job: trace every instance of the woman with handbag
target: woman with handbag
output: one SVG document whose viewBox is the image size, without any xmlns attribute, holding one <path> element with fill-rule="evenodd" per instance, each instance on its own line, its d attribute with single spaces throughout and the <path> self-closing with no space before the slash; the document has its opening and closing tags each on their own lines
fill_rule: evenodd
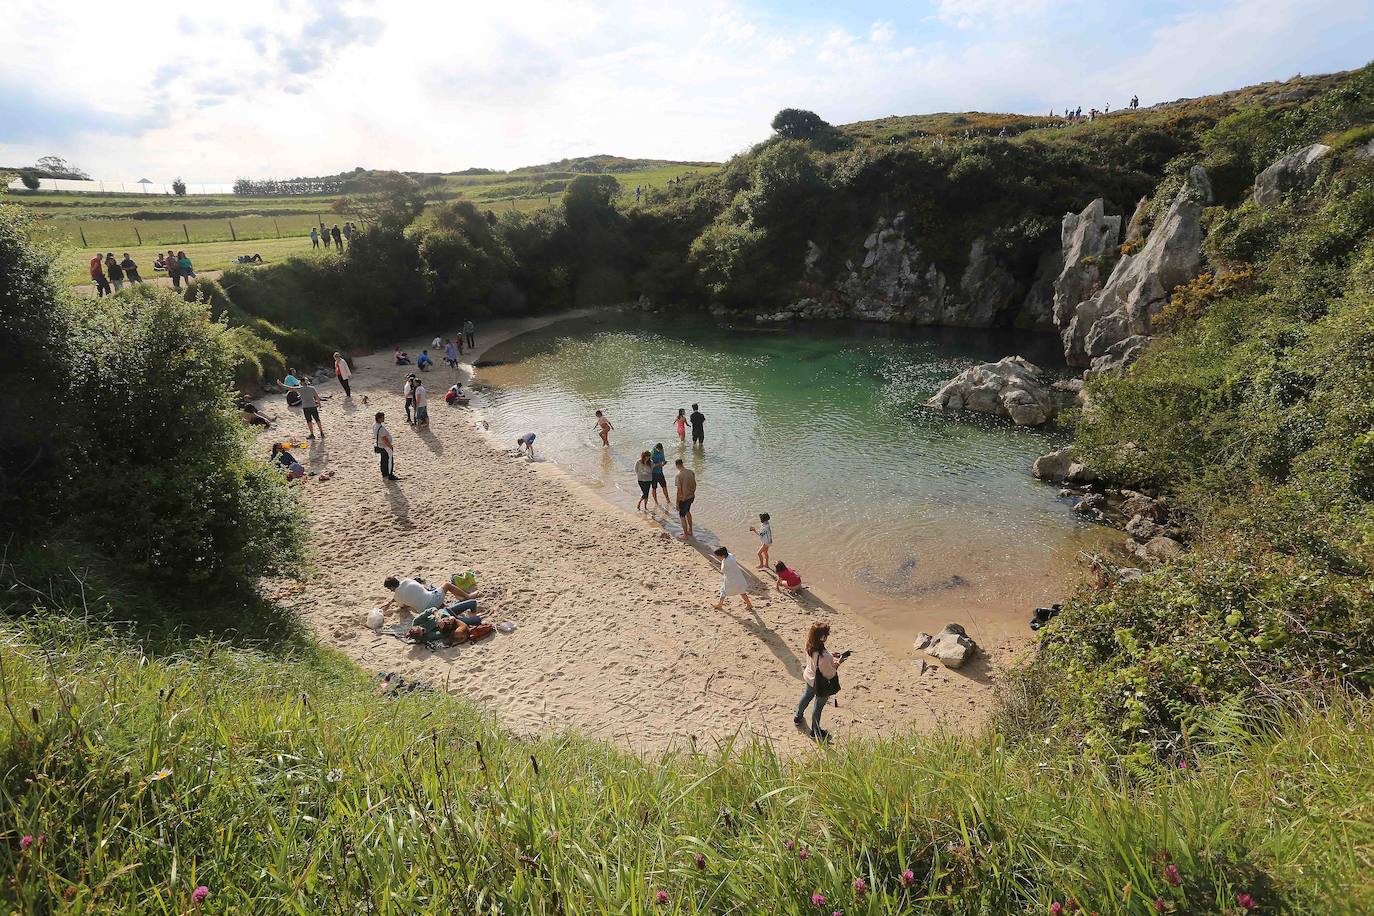
<svg viewBox="0 0 1374 916">
<path fill-rule="evenodd" d="M 811 717 L 810 736 L 820 741 L 829 741 L 829 733 L 820 728 L 819 723 L 823 708 L 829 698 L 839 692 L 838 668 L 849 655 L 847 651 L 838 656 L 832 655 L 825 645 L 830 632 L 829 624 L 818 620 L 810 626 L 806 640 L 807 661 L 804 671 L 806 687 L 794 717 L 794 724 L 801 728 L 806 728 L 804 716 L 807 707 L 814 700 L 814 707 Z"/>
</svg>

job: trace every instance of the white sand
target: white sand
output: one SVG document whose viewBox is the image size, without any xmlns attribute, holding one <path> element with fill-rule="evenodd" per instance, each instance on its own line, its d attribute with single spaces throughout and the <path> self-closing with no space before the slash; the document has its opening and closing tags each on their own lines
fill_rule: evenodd
<svg viewBox="0 0 1374 916">
<path fill-rule="evenodd" d="M 754 587 L 754 615 L 732 597 L 723 612 L 712 609 L 722 578 L 714 561 L 647 518 L 613 507 L 545 461 L 527 462 L 482 433 L 478 410 L 444 405 L 442 393 L 472 369 L 450 370 L 443 361 L 424 376 L 431 398 L 429 431 L 417 431 L 406 424 L 401 386 L 412 367 L 395 366 L 389 349 L 354 360 L 351 403 L 332 379 L 320 382 L 326 437 L 309 449 L 308 469 L 338 472 L 330 481 L 309 480 L 301 487 L 310 517 L 318 573 L 300 586 L 282 586 L 280 597 L 308 620 L 322 638 L 369 669 L 432 682 L 476 701 L 521 734 L 573 729 L 649 753 L 695 741 L 700 748 L 739 734 L 764 736 L 793 751 L 812 744 L 791 722 L 801 691 L 805 632 L 813 618 L 830 620 L 832 651 L 854 650 L 841 672 L 842 690 L 821 723 L 838 739 L 896 733 L 905 728 L 967 730 L 983 721 L 991 697 L 987 660 L 955 673 L 937 666 L 917 676 L 912 652 L 900 658 L 883 648 L 854 613 L 808 597 L 811 606 L 772 591 L 771 579 Z M 436 583 L 467 568 L 475 571 L 488 621 L 515 621 L 516 632 L 437 651 L 376 634 L 362 624 L 367 611 L 390 597 L 382 580 L 419 574 Z M 382 481 L 372 448 L 371 419 L 380 408 L 397 445 L 397 483 Z M 287 411 L 280 395 L 259 404 L 280 419 L 279 432 L 262 436 L 264 454 L 274 438 L 305 437 L 300 411 Z M 479 349 L 554 319 L 532 319 L 478 327 Z M 992 648 L 992 664 L 1005 660 L 1011 647 Z M 429 339 L 404 345 L 413 356 Z M 748 570 L 752 554 L 739 559 Z"/>
</svg>

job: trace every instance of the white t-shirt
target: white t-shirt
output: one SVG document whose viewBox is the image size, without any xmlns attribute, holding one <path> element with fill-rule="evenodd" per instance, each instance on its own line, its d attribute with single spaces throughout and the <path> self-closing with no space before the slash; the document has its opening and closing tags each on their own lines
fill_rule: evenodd
<svg viewBox="0 0 1374 916">
<path fill-rule="evenodd" d="M 373 429 L 374 433 L 374 442 L 376 446 L 384 449 L 388 452 L 394 454 L 389 431 L 382 423 L 374 423 Z"/>
<path fill-rule="evenodd" d="M 412 397 L 413 391 L 413 386 L 411 381 L 407 380 L 403 388 L 404 397 L 408 399 Z"/>
<path fill-rule="evenodd" d="M 336 360 L 336 372 L 339 378 L 346 380 L 351 378 L 351 371 L 346 360 L 342 357 Z"/>
<path fill-rule="evenodd" d="M 773 545 L 773 536 L 770 523 L 763 523 L 758 529 L 758 535 L 762 545 Z"/>
<path fill-rule="evenodd" d="M 442 338 L 436 336 L 432 341 L 432 345 L 435 349 L 441 347 L 442 343 Z"/>
<path fill-rule="evenodd" d="M 417 612 L 433 607 L 440 607 L 443 603 L 443 594 L 440 589 L 428 586 L 413 579 L 407 578 L 400 581 L 394 593 L 397 601 Z"/>
<path fill-rule="evenodd" d="M 414 406 L 417 408 L 427 407 L 427 389 L 421 384 L 414 389 Z"/>
</svg>

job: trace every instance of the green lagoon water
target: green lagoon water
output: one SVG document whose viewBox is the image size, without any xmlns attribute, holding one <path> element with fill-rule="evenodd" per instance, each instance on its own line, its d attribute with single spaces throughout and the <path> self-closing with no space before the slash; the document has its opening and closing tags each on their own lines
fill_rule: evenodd
<svg viewBox="0 0 1374 916">
<path fill-rule="evenodd" d="M 478 366 L 479 381 L 495 386 L 476 398 L 497 437 L 512 442 L 523 432 L 536 431 L 538 458 L 554 462 L 613 502 L 632 510 L 639 495 L 633 468 L 640 452 L 662 441 L 670 462 L 680 456 L 698 473 L 699 495 L 693 512 L 700 541 L 726 544 L 751 566 L 758 541 L 748 530 L 762 510 L 771 513 L 775 539 L 773 559 L 784 559 L 826 597 L 852 606 L 897 646 L 919 631 L 954 620 L 992 642 L 1024 633 L 1031 608 L 1062 595 L 1079 551 L 1102 548 L 1109 533 L 1077 521 L 1056 489 L 1030 477 L 1034 457 L 1063 443 L 1064 434 L 1017 428 L 1003 420 L 971 414 L 945 415 L 922 406 L 941 383 L 971 365 L 1017 353 L 1050 368 L 1058 363 L 1056 339 L 966 331 L 924 331 L 880 325 L 821 323 L 781 329 L 726 325 L 712 320 L 626 313 L 563 321 L 488 349 Z M 695 402 L 707 417 L 705 447 L 680 446 L 672 420 Z M 615 424 L 609 450 L 602 447 L 592 425 L 598 408 Z M 666 528 L 678 534 L 676 515 L 658 513 Z"/>
</svg>

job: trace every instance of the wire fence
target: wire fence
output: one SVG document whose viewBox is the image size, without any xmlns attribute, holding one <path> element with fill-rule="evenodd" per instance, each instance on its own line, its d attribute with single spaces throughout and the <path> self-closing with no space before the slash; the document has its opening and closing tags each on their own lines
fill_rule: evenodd
<svg viewBox="0 0 1374 916">
<path fill-rule="evenodd" d="M 144 196 L 175 196 L 171 182 L 154 182 L 144 179 L 131 181 L 109 180 L 83 180 L 39 178 L 39 186 L 34 192 L 62 192 L 108 194 L 124 194 Z M 186 183 L 186 195 L 225 195 L 233 193 L 233 183 Z M 8 183 L 8 189 L 15 191 L 30 191 L 19 178 Z"/>
</svg>

